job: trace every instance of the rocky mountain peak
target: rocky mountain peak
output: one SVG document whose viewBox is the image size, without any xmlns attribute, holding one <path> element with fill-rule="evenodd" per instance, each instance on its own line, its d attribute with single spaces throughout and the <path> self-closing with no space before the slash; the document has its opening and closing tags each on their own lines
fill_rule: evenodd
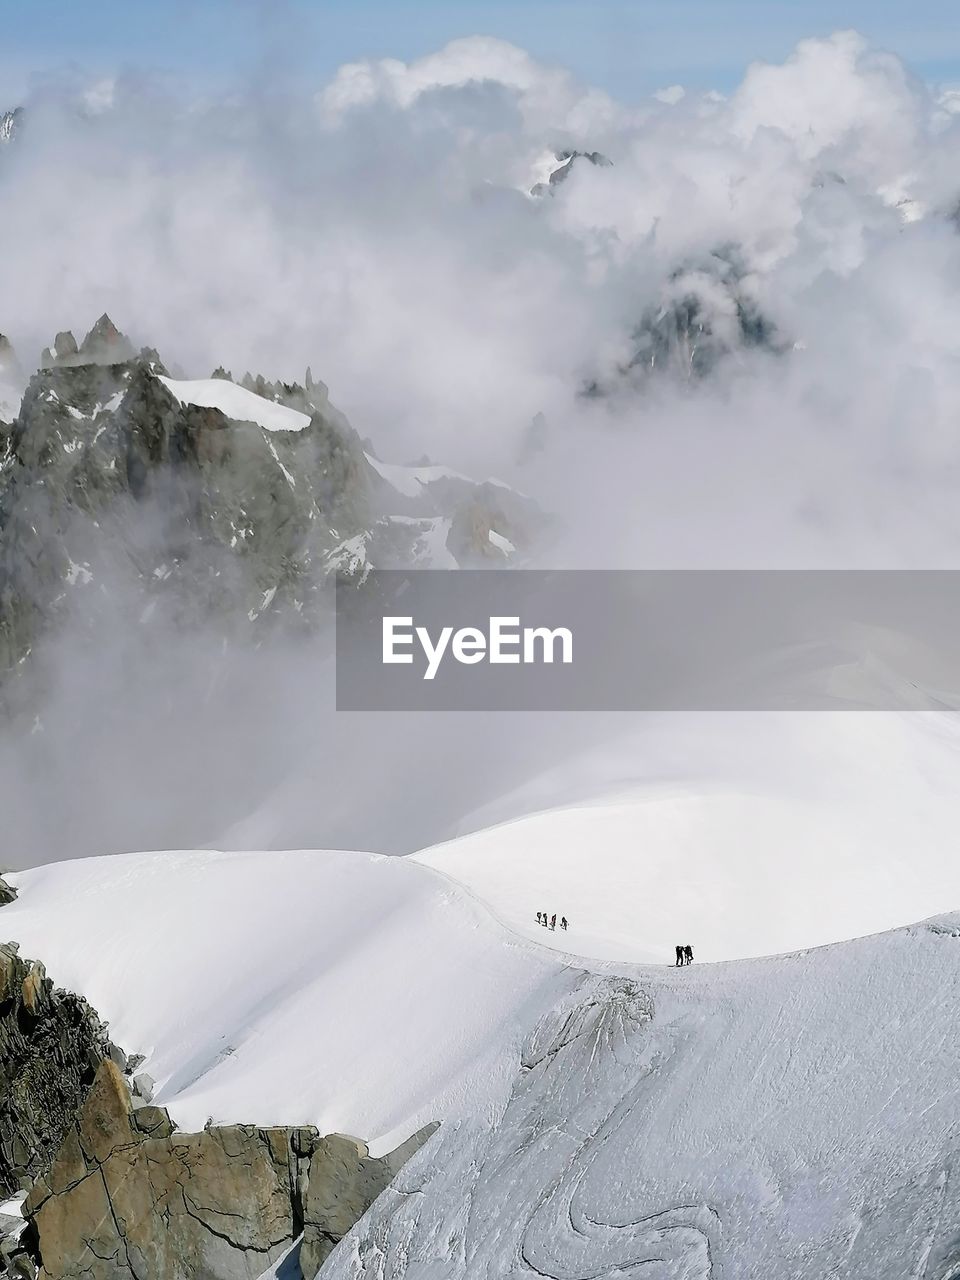
<svg viewBox="0 0 960 1280">
<path fill-rule="evenodd" d="M 691 382 L 708 376 L 721 362 L 732 359 L 743 360 L 752 352 L 780 355 L 789 347 L 772 318 L 763 310 L 753 290 L 751 277 L 743 255 L 737 245 L 723 244 L 708 254 L 679 264 L 664 281 L 657 302 L 646 308 L 631 334 L 630 358 L 586 383 L 582 393 L 590 397 L 604 396 L 643 385 L 650 376 L 666 373 Z"/>
<path fill-rule="evenodd" d="M 16 134 L 22 123 L 23 113 L 23 107 L 17 108 L 0 113 L 0 144 L 9 142 Z"/>
<path fill-rule="evenodd" d="M 57 333 L 52 345 L 48 347 L 41 353 L 40 364 L 41 368 L 55 367 L 77 362 L 79 351 L 77 343 L 72 331 L 62 331 Z"/>
<path fill-rule="evenodd" d="M 127 337 L 121 332 L 105 312 L 96 322 L 84 339 L 79 348 L 79 353 L 87 362 L 112 364 L 133 358 L 135 352 Z"/>
<path fill-rule="evenodd" d="M 530 195 L 536 197 L 550 194 L 568 178 L 576 161 L 581 159 L 596 167 L 612 167 L 613 161 L 598 151 L 586 151 L 563 149 L 552 152 L 552 160 L 548 160 L 548 173 L 545 181 L 538 181 L 530 188 Z"/>
<path fill-rule="evenodd" d="M 60 333 L 27 386 L 11 426 L 0 429 L 0 596 L 6 604 L 0 622 L 0 674 L 12 672 L 41 636 L 68 618 L 93 636 L 106 597 L 122 601 L 134 619 L 157 626 L 213 626 L 224 633 L 276 625 L 310 628 L 327 617 L 323 583 L 332 576 L 364 577 L 371 567 L 445 567 L 503 559 L 529 544 L 539 520 L 534 504 L 502 485 L 478 483 L 439 465 L 402 466 L 380 463 L 328 397 L 327 388 L 308 371 L 303 385 L 247 375 L 237 383 L 223 366 L 206 379 L 171 378 L 155 350 L 132 355 L 129 342 L 105 314 L 78 346 L 71 332 Z"/>
<path fill-rule="evenodd" d="M 132 360 L 136 353 L 128 338 L 117 327 L 105 312 L 96 322 L 79 345 L 72 331 L 62 331 L 57 334 L 52 346 L 45 348 L 41 354 L 40 365 L 41 369 L 94 364 L 110 365 Z"/>
<path fill-rule="evenodd" d="M 21 367 L 14 348 L 8 337 L 0 332 L 0 376 L 7 377 L 14 375 L 18 377 L 22 376 Z"/>
</svg>

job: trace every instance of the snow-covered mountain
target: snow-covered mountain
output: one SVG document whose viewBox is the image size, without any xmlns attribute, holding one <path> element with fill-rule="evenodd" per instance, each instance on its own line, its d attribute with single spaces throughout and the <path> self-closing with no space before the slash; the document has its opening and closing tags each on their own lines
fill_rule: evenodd
<svg viewBox="0 0 960 1280">
<path fill-rule="evenodd" d="M 505 563 L 532 539 L 540 518 L 533 503 L 499 482 L 474 481 L 442 466 L 386 464 L 374 455 L 308 372 L 303 386 L 250 378 L 236 384 L 223 370 L 211 379 L 171 378 L 155 351 L 137 353 L 105 315 L 79 344 L 65 331 L 44 351 L 12 422 L 0 426 L 0 586 L 6 606 L 0 619 L 0 672 L 16 667 L 44 633 L 69 615 L 90 627 L 108 606 L 141 623 L 217 621 L 226 628 L 283 619 L 302 629 L 323 616 L 322 584 L 334 574 L 362 578 L 371 566 L 453 567 L 478 563 Z M 22 377 L 8 343 L 0 342 L 0 376 L 12 387 Z"/>
<path fill-rule="evenodd" d="M 611 167 L 614 162 L 598 151 L 563 150 L 548 150 L 535 161 L 529 193 L 531 197 L 540 197 L 551 194 L 561 184 L 567 180 L 578 160 L 584 160 L 596 167 Z"/>
<path fill-rule="evenodd" d="M 662 285 L 657 301 L 646 308 L 629 336 L 628 355 L 611 369 L 602 369 L 585 384 L 584 394 L 598 396 L 642 390 L 653 375 L 670 374 L 686 382 L 701 379 L 712 373 L 723 360 L 743 361 L 755 355 L 782 355 L 791 346 L 758 302 L 754 282 L 737 247 L 729 244 L 674 269 Z"/>
<path fill-rule="evenodd" d="M 960 1038 L 954 1007 L 960 984 L 960 917 L 943 917 L 880 936 L 771 959 L 678 969 L 593 961 L 579 955 L 576 914 L 562 954 L 509 931 L 471 894 L 440 873 L 409 860 L 317 852 L 229 855 L 202 851 L 54 864 L 15 876 L 20 898 L 2 913 L 7 933 L 98 1006 L 121 1044 L 144 1052 L 160 1103 L 187 1127 L 245 1119 L 364 1133 L 381 1152 L 431 1118 L 441 1127 L 331 1255 L 322 1275 L 347 1278 L 547 1276 L 559 1280 L 596 1276 L 765 1280 L 770 1274 L 864 1280 L 911 1275 L 944 1280 L 958 1263 L 954 1077 Z M 580 843 L 582 875 L 591 874 L 590 846 Z"/>
<path fill-rule="evenodd" d="M 392 58 L 345 66 L 319 94 L 121 78 L 83 87 L 83 73 L 44 82 L 39 106 L 0 115 L 6 327 L 44 339 L 101 293 L 184 371 L 101 317 L 84 337 L 63 330 L 30 361 L 0 335 L 0 1182 L 3 1280 L 316 1280 L 414 1280 L 960 1280 L 960 1022 L 960 746 L 956 688 L 896 668 L 913 635 L 777 650 L 802 687 L 875 711 L 645 714 L 353 714 L 334 711 L 329 585 L 363 587 L 373 566 L 925 566 L 955 563 L 957 164 L 956 104 L 851 32 L 804 43 L 779 67 L 758 63 L 724 96 L 665 89 L 646 102 L 619 102 L 493 38 L 468 39 L 408 64 Z M 565 527 L 541 561 L 549 517 L 508 482 L 454 469 L 458 457 L 517 458 Z M 228 350 L 297 370 L 318 350 L 351 424 L 309 368 L 297 383 L 212 367 Z M 724 626 L 720 612 L 689 627 L 708 671 Z"/>
</svg>

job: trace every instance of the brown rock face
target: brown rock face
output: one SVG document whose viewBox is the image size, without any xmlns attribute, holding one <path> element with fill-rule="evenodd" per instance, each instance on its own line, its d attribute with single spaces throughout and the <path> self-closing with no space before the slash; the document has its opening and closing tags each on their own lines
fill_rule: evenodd
<svg viewBox="0 0 960 1280">
<path fill-rule="evenodd" d="M 119 1069 L 112 1060 L 107 1059 L 100 1065 L 92 1087 L 81 1110 L 79 1135 L 81 1148 L 88 1161 L 103 1163 L 115 1149 L 131 1139 L 130 1113 L 132 1108 L 129 1092 Z"/>
<path fill-rule="evenodd" d="M 125 1079 L 111 1060 L 102 1062 L 75 1127 L 68 1132 L 48 1179 L 37 1183 L 26 1202 L 28 1242 L 40 1264 L 39 1280 L 256 1280 L 303 1231 L 301 1264 L 306 1280 L 312 1280 L 321 1263 L 433 1129 L 425 1130 L 389 1156 L 373 1161 L 362 1142 L 336 1135 L 320 1140 L 317 1130 L 309 1128 L 210 1127 L 197 1134 L 178 1134 L 164 1109 L 150 1105 L 133 1111 Z"/>
<path fill-rule="evenodd" d="M 37 964 L 33 964 L 21 985 L 21 998 L 23 1008 L 32 1015 L 36 1014 L 42 993 L 43 968 Z"/>
<path fill-rule="evenodd" d="M 304 1213 L 304 1233 L 300 1256 L 301 1269 L 305 1278 L 312 1280 L 335 1247 L 387 1187 L 400 1169 L 436 1130 L 435 1124 L 421 1130 L 400 1147 L 383 1158 L 371 1158 L 365 1144 L 345 1135 L 335 1134 L 321 1139 L 312 1155 Z"/>
</svg>

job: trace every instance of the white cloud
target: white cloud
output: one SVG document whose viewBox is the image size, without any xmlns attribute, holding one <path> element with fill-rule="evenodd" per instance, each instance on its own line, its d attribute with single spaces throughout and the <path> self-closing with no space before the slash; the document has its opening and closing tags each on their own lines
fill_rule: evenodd
<svg viewBox="0 0 960 1280">
<path fill-rule="evenodd" d="M 672 273 L 704 262 L 718 246 L 735 245 L 745 274 L 740 288 L 775 324 L 789 354 L 771 363 L 739 355 L 694 393 L 669 384 L 617 401 L 616 420 L 642 455 L 622 473 L 647 472 L 651 456 L 681 491 L 691 449 L 708 462 L 716 490 L 701 502 L 711 522 L 728 499 L 767 510 L 753 487 L 754 472 L 797 491 L 776 508 L 782 528 L 767 533 L 765 550 L 789 553 L 829 526 L 842 488 L 835 478 L 846 466 L 855 486 L 891 466 L 914 493 L 943 479 L 925 468 L 947 448 L 960 395 L 952 316 L 960 239 L 944 215 L 958 201 L 960 121 L 890 55 L 877 53 L 852 32 L 803 42 L 783 65 L 754 65 L 731 96 L 665 91 L 644 109 L 626 108 L 502 41 L 473 37 L 414 62 L 370 61 L 341 69 L 318 98 L 260 86 L 256 93 L 194 100 L 126 80 L 93 90 L 103 109 L 78 119 L 75 104 L 91 87 L 49 89 L 29 104 L 30 129 L 0 162 L 0 217 L 13 252 L 0 259 L 0 295 L 17 303 L 0 321 L 31 355 L 61 326 L 86 327 L 103 309 L 190 374 L 206 375 L 216 363 L 297 377 L 309 361 L 362 431 L 394 459 L 429 454 L 464 469 L 509 470 L 525 426 L 539 410 L 582 451 L 568 473 L 577 498 L 542 464 L 558 503 L 587 505 L 592 468 L 602 491 L 610 416 L 577 397 L 586 379 L 630 354 L 630 332 L 644 312 L 670 301 Z M 578 161 L 549 199 L 525 199 L 542 156 L 566 148 L 601 151 L 614 162 L 609 168 Z M 718 330 L 736 323 L 732 300 L 701 279 L 697 286 Z M 676 534 L 664 484 L 644 498 L 644 519 Z M 790 443 L 810 464 L 776 477 L 783 420 L 792 423 Z M 735 469 L 723 441 L 749 439 L 751 466 Z M 854 458 L 862 447 L 871 461 L 856 474 Z M 633 542 L 621 533 L 616 554 L 628 555 Z M 922 386 L 915 415 L 907 388 Z M 648 531 L 644 547 L 667 545 Z"/>
<path fill-rule="evenodd" d="M 840 32 L 826 40 L 804 40 L 784 65 L 753 64 L 732 101 L 730 123 L 734 135 L 750 140 L 759 129 L 776 128 L 792 140 L 802 158 L 811 159 L 845 142 L 852 141 L 848 155 L 880 165 L 890 155 L 915 146 L 926 96 L 912 81 L 901 62 L 894 55 L 876 52 L 855 32 Z"/>
<path fill-rule="evenodd" d="M 960 450 L 960 236 L 948 216 L 960 197 L 960 127 L 949 95 L 937 99 L 892 60 L 845 34 L 803 44 L 783 66 L 754 66 L 733 95 L 691 94 L 629 110 L 501 42 L 467 39 L 416 63 L 370 62 L 343 69 L 318 99 L 274 80 L 228 98 L 186 98 L 154 82 L 117 81 L 103 111 L 77 113 L 87 86 L 46 87 L 31 100 L 20 144 L 0 153 L 1 319 L 27 360 L 62 327 L 86 328 L 103 310 L 189 375 L 206 376 L 217 363 L 295 378 L 308 364 L 386 459 L 421 457 L 515 480 L 558 516 L 546 559 L 572 566 L 935 566 L 960 564 L 955 458 Z M 127 703 L 100 653 L 67 668 L 68 704 L 50 712 L 37 766 L 16 741 L 5 759 L 10 826 L 34 849 L 111 848 L 162 837 L 175 844 L 210 841 L 292 775 L 266 834 L 253 819 L 238 841 L 410 844 L 437 837 L 499 769 L 495 790 L 554 751 L 557 727 L 534 718 L 522 734 L 495 721 L 421 732 L 321 720 L 303 690 L 322 686 L 283 653 L 263 655 L 258 688 L 241 661 L 198 731 L 206 667 L 138 685 Z M 724 356 L 702 381 L 660 375 L 600 402 L 578 395 L 587 379 L 628 360 L 639 320 L 684 299 L 695 291 Z M 550 197 L 527 199 L 537 158 L 564 147 L 603 152 L 610 168 L 579 160 Z M 755 306 L 776 328 L 779 356 L 740 345 L 738 304 Z M 151 724 L 152 687 L 175 690 L 178 715 L 161 733 Z M 740 271 L 736 294 L 718 283 L 710 255 L 724 246 Z M 543 448 L 521 467 L 515 464 L 527 426 L 543 410 Z M 457 765 L 468 737 L 487 764 L 482 784 Z M 57 787 L 43 753 L 63 742 Z M 120 787 L 117 772 L 128 758 L 137 776 Z M 116 646 L 147 642 L 116 627 Z M 251 686 L 270 710 L 250 715 Z M 104 706 L 130 717 L 117 731 Z M 28 788 L 43 777 L 43 804 Z M 582 740 L 580 719 L 566 741 Z"/>
<path fill-rule="evenodd" d="M 351 109 L 382 103 L 408 109 L 423 96 L 437 90 L 458 89 L 486 84 L 494 85 L 514 95 L 522 119 L 528 128 L 578 133 L 592 126 L 604 127 L 620 113 L 611 99 L 603 91 L 580 88 L 567 71 L 544 67 L 523 50 L 501 39 L 474 36 L 452 41 L 441 50 L 408 64 L 392 58 L 344 65 L 318 97 L 326 122 L 337 123 Z"/>
</svg>

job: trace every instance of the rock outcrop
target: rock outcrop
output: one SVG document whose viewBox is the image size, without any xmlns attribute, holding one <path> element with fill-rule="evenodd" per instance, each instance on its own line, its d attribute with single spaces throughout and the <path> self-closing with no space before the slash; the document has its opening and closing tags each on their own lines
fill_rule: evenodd
<svg viewBox="0 0 960 1280">
<path fill-rule="evenodd" d="M 56 989 L 41 964 L 20 958 L 16 944 L 0 945 L 0 1190 L 5 1198 L 29 1187 L 36 1178 L 47 1171 L 95 1077 L 99 1063 L 112 1055 L 122 1066 L 126 1061 L 121 1051 L 112 1045 L 98 1015 L 81 997 Z"/>
<path fill-rule="evenodd" d="M 327 581 L 345 576 L 362 581 L 370 568 L 455 567 L 461 562 L 445 540 L 452 519 L 458 522 L 454 543 L 468 564 L 502 561 L 507 547 L 525 548 L 542 525 L 534 502 L 502 485 L 475 482 L 440 466 L 404 467 L 379 464 L 308 369 L 303 386 L 248 375 L 235 385 L 252 396 L 225 395 L 210 402 L 209 386 L 232 382 L 225 368 L 201 382 L 171 381 L 157 353 L 146 348 L 137 355 L 107 315 L 78 343 L 71 332 L 60 332 L 18 400 L 20 412 L 9 414 L 10 395 L 0 385 L 0 677 L 25 674 L 22 664 L 45 637 L 67 628 L 92 650 L 123 627 L 202 629 L 228 641 L 249 636 L 255 646 L 270 628 L 311 634 L 331 617 Z M 295 412 L 278 425 L 273 404 Z M 299 413 L 300 426 L 283 426 Z M 470 531 L 486 523 L 478 540 Z"/>
<path fill-rule="evenodd" d="M 371 1159 L 364 1144 L 337 1134 L 321 1139 L 316 1128 L 258 1128 L 250 1125 L 210 1126 L 198 1134 L 180 1134 L 164 1108 L 148 1105 L 135 1108 L 124 1077 L 112 1060 L 104 1060 L 76 1121 L 69 1128 L 48 1177 L 36 1184 L 25 1202 L 25 1244 L 39 1267 L 39 1280 L 251 1280 L 256 1280 L 302 1232 L 301 1266 L 305 1280 L 312 1280 L 323 1261 L 435 1127 L 426 1129 L 384 1159 Z"/>
<path fill-rule="evenodd" d="M 32 377 L 7 441 L 0 482 L 0 671 L 11 671 L 40 638 L 69 619 L 82 634 L 94 634 L 107 599 L 126 607 L 134 624 L 147 609 L 156 626 L 215 624 L 226 633 L 281 615 L 292 625 L 304 625 L 321 614 L 319 565 L 341 537 L 369 525 L 365 488 L 366 463 L 358 437 L 333 416 L 315 412 L 302 432 L 268 432 L 253 423 L 232 420 L 216 409 L 178 402 L 162 381 L 165 370 L 154 352 L 108 364 L 101 358 L 123 344 L 106 322 L 77 349 L 69 335 L 60 335 L 46 368 Z"/>
<path fill-rule="evenodd" d="M 537 182 L 530 190 L 530 196 L 537 197 L 553 194 L 560 185 L 567 180 L 576 161 L 582 159 L 588 161 L 592 166 L 601 168 L 612 167 L 613 161 L 598 151 L 587 152 L 565 149 L 553 152 L 557 167 L 552 167 L 546 181 Z"/>
<path fill-rule="evenodd" d="M 770 316 L 762 309 L 754 290 L 754 282 L 741 251 L 734 245 L 725 245 L 700 258 L 679 265 L 663 284 L 659 301 L 646 309 L 630 336 L 630 357 L 613 370 L 588 381 L 582 391 L 587 397 L 602 397 L 643 387 L 651 376 L 667 374 L 689 382 L 708 377 L 723 361 L 744 359 L 750 354 L 782 355 L 789 345 Z"/>
<path fill-rule="evenodd" d="M 45 349 L 41 355 L 41 368 L 66 367 L 94 364 L 113 365 L 133 359 L 136 353 L 129 339 L 120 331 L 107 314 L 103 314 L 97 321 L 79 345 L 71 331 L 65 331 L 58 333 L 52 346 Z"/>
<path fill-rule="evenodd" d="M 22 106 L 0 113 L 0 145 L 10 142 L 16 135 L 22 123 L 24 112 Z"/>
<path fill-rule="evenodd" d="M 402 1168 L 439 1126 L 431 1125 L 416 1133 L 404 1144 L 383 1158 L 371 1158 L 367 1146 L 353 1138 L 337 1134 L 322 1138 L 315 1147 L 311 1158 L 304 1209 L 303 1239 L 300 1254 L 300 1264 L 305 1280 L 311 1280 L 339 1242 L 361 1218 Z"/>
</svg>

